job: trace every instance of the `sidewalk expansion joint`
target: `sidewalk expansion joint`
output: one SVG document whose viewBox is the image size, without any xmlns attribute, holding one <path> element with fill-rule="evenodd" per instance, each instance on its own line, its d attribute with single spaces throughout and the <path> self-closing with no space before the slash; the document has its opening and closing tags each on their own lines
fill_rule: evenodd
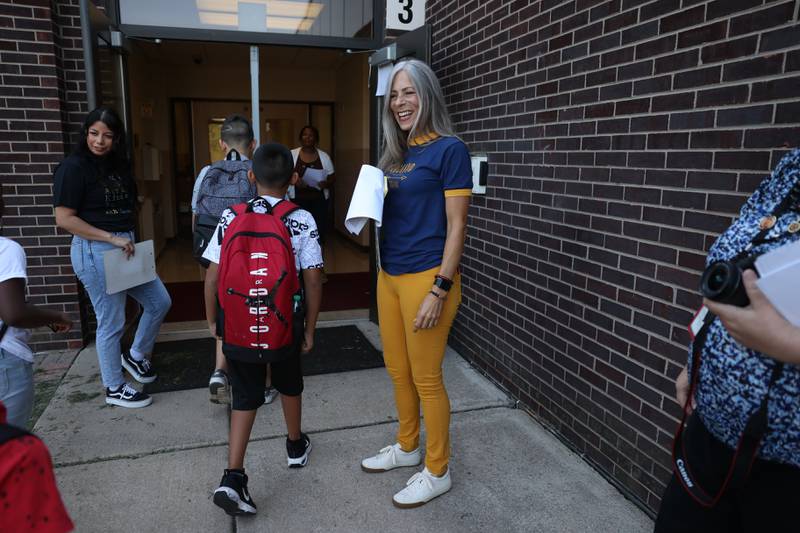
<svg viewBox="0 0 800 533">
<path fill-rule="evenodd" d="M 59 462 L 54 462 L 54 469 L 101 463 L 127 459 L 134 460 L 156 455 L 218 447 L 228 445 L 228 439 L 203 443 L 180 445 L 156 449 L 146 452 L 112 455 L 85 460 L 79 460 Z M 397 423 L 396 417 L 382 421 L 330 428 L 306 432 L 310 435 L 316 435 L 348 430 L 380 426 Z M 498 405 L 452 410 L 451 415 L 498 409 L 514 410 L 513 403 L 505 405 Z M 286 439 L 285 434 L 272 436 L 251 438 L 249 443 L 282 439 Z"/>
</svg>

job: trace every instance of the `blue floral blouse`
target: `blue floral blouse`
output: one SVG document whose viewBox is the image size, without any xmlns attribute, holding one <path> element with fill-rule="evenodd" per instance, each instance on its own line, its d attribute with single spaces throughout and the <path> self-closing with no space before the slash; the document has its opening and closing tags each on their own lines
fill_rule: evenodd
<svg viewBox="0 0 800 533">
<path fill-rule="evenodd" d="M 759 406 L 765 394 L 775 360 L 745 347 L 732 338 L 717 318 L 710 327 L 701 357 L 699 381 L 696 393 L 697 410 L 707 429 L 720 440 L 734 449 L 749 417 Z M 739 216 L 711 247 L 706 264 L 732 258 L 742 251 L 759 231 L 759 222 L 773 210 L 789 192 L 800 177 L 800 150 L 794 150 L 783 158 L 770 176 L 763 181 L 741 209 Z M 800 366 L 786 364 L 781 376 L 769 394 L 769 425 L 758 454 L 761 458 L 800 466 Z M 800 221 L 800 211 L 789 210 L 780 216 L 765 238 L 770 241 L 753 247 L 752 254 L 760 254 L 800 238 L 800 232 L 791 233 L 787 230 L 791 222 Z"/>
</svg>

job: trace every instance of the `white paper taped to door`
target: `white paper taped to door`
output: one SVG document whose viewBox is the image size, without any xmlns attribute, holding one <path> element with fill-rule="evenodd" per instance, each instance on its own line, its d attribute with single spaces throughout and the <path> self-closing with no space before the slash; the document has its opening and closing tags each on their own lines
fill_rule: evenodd
<svg viewBox="0 0 800 533">
<path fill-rule="evenodd" d="M 383 96 L 387 93 L 388 89 L 388 85 L 389 77 L 394 66 L 392 63 L 382 65 L 378 67 L 378 77 L 376 91 L 376 96 Z"/>
<path fill-rule="evenodd" d="M 377 226 L 381 227 L 384 197 L 387 191 L 386 179 L 382 170 L 370 165 L 362 165 L 345 220 L 345 226 L 349 232 L 355 235 L 359 234 L 369 219 L 375 220 Z"/>
</svg>

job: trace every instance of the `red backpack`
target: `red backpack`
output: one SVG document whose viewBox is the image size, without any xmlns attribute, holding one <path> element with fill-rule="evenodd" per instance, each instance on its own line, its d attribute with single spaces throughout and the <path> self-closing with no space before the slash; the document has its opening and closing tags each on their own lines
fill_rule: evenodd
<svg viewBox="0 0 800 533">
<path fill-rule="evenodd" d="M 302 338 L 303 318 L 301 308 L 300 285 L 290 235 L 283 220 L 299 207 L 289 201 L 281 200 L 262 214 L 253 211 L 253 201 L 231 207 L 236 215 L 227 229 L 223 240 L 219 266 L 218 291 L 224 354 L 234 359 L 252 362 L 267 362 L 281 360 L 293 354 Z"/>
</svg>

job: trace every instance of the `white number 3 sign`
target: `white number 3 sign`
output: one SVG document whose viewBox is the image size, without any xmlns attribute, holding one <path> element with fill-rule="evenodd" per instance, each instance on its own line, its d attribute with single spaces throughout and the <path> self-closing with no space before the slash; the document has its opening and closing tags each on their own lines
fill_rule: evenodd
<svg viewBox="0 0 800 533">
<path fill-rule="evenodd" d="M 425 21 L 425 0 L 387 0 L 387 13 L 386 28 L 397 30 L 412 30 L 421 27 Z"/>
</svg>

